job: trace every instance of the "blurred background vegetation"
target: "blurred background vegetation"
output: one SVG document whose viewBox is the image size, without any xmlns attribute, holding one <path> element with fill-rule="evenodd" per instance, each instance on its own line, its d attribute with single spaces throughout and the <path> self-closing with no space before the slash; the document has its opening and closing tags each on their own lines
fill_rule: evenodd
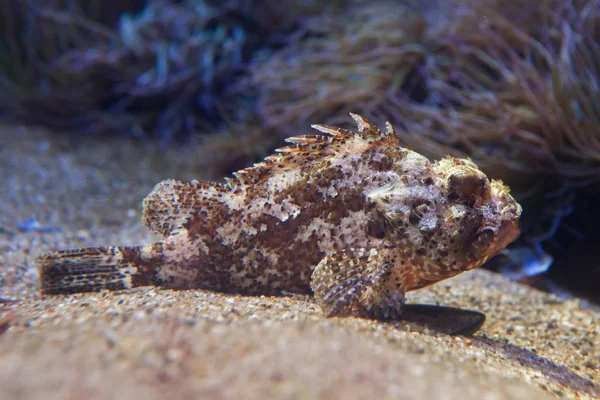
<svg viewBox="0 0 600 400">
<path fill-rule="evenodd" d="M 474 159 L 490 176 L 507 181 L 525 208 L 521 240 L 489 266 L 509 276 L 560 294 L 565 289 L 600 301 L 600 268 L 596 251 L 600 218 L 598 186 L 600 177 L 600 0 L 373 0 L 302 1 L 246 0 L 124 0 L 118 3 L 95 0 L 0 0 L 0 118 L 52 128 L 57 134 L 84 135 L 119 135 L 168 145 L 191 142 L 198 147 L 198 166 L 217 179 L 257 161 L 282 144 L 285 137 L 309 131 L 311 122 L 350 126 L 349 111 L 360 113 L 380 124 L 389 119 L 396 127 L 404 145 L 433 159 L 449 154 Z"/>
</svg>

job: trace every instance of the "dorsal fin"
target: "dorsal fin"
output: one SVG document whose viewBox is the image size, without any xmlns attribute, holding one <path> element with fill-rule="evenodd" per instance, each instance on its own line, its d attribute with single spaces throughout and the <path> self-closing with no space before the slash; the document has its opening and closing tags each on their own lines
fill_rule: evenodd
<svg viewBox="0 0 600 400">
<path fill-rule="evenodd" d="M 253 185 L 258 183 L 266 179 L 273 174 L 295 169 L 307 163 L 324 157 L 335 152 L 336 144 L 339 145 L 347 140 L 346 138 L 320 135 L 304 135 L 287 138 L 286 141 L 292 145 L 276 149 L 274 154 L 265 158 L 263 162 L 255 164 L 251 167 L 238 171 L 233 174 L 244 186 Z"/>
<path fill-rule="evenodd" d="M 379 140 L 388 138 L 392 137 L 396 137 L 395 132 L 390 122 L 386 120 L 386 130 L 384 131 L 380 130 L 377 126 L 363 117 L 359 115 L 354 113 L 350 113 L 350 115 L 357 124 L 358 126 L 358 132 L 363 139 L 372 140 Z"/>
<path fill-rule="evenodd" d="M 235 172 L 233 175 L 245 186 L 257 184 L 267 179 L 274 174 L 296 169 L 311 161 L 323 158 L 328 154 L 332 154 L 334 149 L 331 145 L 330 138 L 324 137 L 325 142 L 316 142 L 308 144 L 297 144 L 293 146 L 287 146 L 282 148 L 276 149 L 276 153 L 265 158 L 263 162 L 257 163 L 251 167 Z"/>
<path fill-rule="evenodd" d="M 346 142 L 353 140 L 365 140 L 371 142 L 388 139 L 390 145 L 396 145 L 397 138 L 390 124 L 386 123 L 386 131 L 382 132 L 372 123 L 357 114 L 350 114 L 359 127 L 357 133 L 342 128 L 325 125 L 313 125 L 314 129 L 329 135 L 306 135 L 291 137 L 285 140 L 292 145 L 277 149 L 275 154 L 266 157 L 264 161 L 234 173 L 235 178 L 225 178 L 225 184 L 194 181 L 188 183 L 174 180 L 166 180 L 158 184 L 143 201 L 143 223 L 153 232 L 166 237 L 179 229 L 193 216 L 203 209 L 209 208 L 231 191 L 242 190 L 244 186 L 255 185 L 267 179 L 274 174 L 293 170 L 313 161 L 319 160 L 342 151 Z"/>
<path fill-rule="evenodd" d="M 344 139 L 349 139 L 354 137 L 355 133 L 346 129 L 338 127 L 322 124 L 312 124 L 311 127 L 316 130 L 320 131 L 320 132 L 329 134 L 334 137 Z"/>
<path fill-rule="evenodd" d="M 233 174 L 244 186 L 256 184 L 268 178 L 271 174 L 295 168 L 301 164 L 317 160 L 339 151 L 341 145 L 350 140 L 362 139 L 371 142 L 379 140 L 388 140 L 391 147 L 399 145 L 397 137 L 390 123 L 386 122 L 386 130 L 382 131 L 374 124 L 357 114 L 349 113 L 358 126 L 358 133 L 343 128 L 319 124 L 311 125 L 312 128 L 329 135 L 304 135 L 291 137 L 285 140 L 292 145 L 274 150 L 276 154 L 266 157 L 264 161 L 248 168 L 239 171 Z"/>
<path fill-rule="evenodd" d="M 365 140 L 370 141 L 389 139 L 395 140 L 397 137 L 395 132 L 390 122 L 386 120 L 386 129 L 383 131 L 370 121 L 359 115 L 354 113 L 349 114 L 356 123 L 358 127 L 358 132 L 356 133 L 342 128 L 326 125 L 317 124 L 311 125 L 313 128 L 322 132 L 330 134 L 335 137 L 348 139 L 353 137 L 356 135 Z"/>
<path fill-rule="evenodd" d="M 171 235 L 176 230 L 181 228 L 186 221 L 200 210 L 206 208 L 210 203 L 223 197 L 230 189 L 225 185 L 217 183 L 194 181 L 188 183 L 170 179 L 158 183 L 143 202 L 143 214 L 142 218 L 143 224 L 153 232 L 164 237 Z"/>
</svg>

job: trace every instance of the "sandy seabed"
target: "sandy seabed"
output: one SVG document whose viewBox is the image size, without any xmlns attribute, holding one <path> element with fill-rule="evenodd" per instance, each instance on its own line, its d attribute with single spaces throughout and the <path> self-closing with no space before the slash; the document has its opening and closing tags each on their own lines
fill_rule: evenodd
<svg viewBox="0 0 600 400">
<path fill-rule="evenodd" d="M 152 146 L 119 139 L 86 138 L 77 141 L 33 128 L 0 125 L 0 381 L 1 399 L 49 399 L 216 398 L 279 398 L 510 399 L 600 399 L 600 313 L 583 308 L 577 300 L 567 301 L 511 282 L 492 272 L 477 270 L 408 295 L 409 303 L 444 305 L 483 312 L 488 319 L 474 336 L 453 336 L 413 322 L 399 321 L 380 322 L 355 318 L 324 318 L 310 296 L 269 297 L 247 297 L 199 290 L 177 291 L 149 288 L 113 293 L 108 292 L 42 298 L 38 292 L 35 258 L 46 250 L 114 244 L 127 245 L 147 243 L 153 238 L 140 224 L 142 198 L 162 179 L 171 178 L 186 180 L 207 178 L 198 169 L 197 155 L 192 148 L 160 150 Z"/>
</svg>

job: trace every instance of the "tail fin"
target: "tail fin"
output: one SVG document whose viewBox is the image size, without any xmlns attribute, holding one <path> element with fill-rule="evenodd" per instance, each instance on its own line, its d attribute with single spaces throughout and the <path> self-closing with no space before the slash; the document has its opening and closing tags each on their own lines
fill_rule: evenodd
<svg viewBox="0 0 600 400">
<path fill-rule="evenodd" d="M 154 270 L 149 260 L 144 260 L 142 256 L 142 247 L 98 247 L 52 252 L 42 256 L 38 259 L 42 294 L 61 294 L 99 291 L 103 289 L 118 290 L 141 286 L 156 285 L 156 280 Z"/>
</svg>

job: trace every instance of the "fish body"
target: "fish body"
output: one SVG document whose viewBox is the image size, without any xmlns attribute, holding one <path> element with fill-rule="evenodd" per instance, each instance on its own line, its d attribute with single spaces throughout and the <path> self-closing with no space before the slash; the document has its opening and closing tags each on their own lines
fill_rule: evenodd
<svg viewBox="0 0 600 400">
<path fill-rule="evenodd" d="M 166 181 L 159 183 L 143 202 L 143 223 L 161 239 L 145 246 L 126 247 L 114 246 L 52 252 L 39 258 L 42 294 L 53 294 L 124 289 L 138 286 L 153 285 L 176 289 L 199 288 L 244 294 L 277 294 L 283 292 L 314 293 L 326 316 L 351 315 L 371 317 L 389 317 L 401 314 L 405 292 L 421 288 L 479 266 L 500 251 L 518 236 L 521 208 L 502 182 L 488 179 L 471 160 L 447 157 L 434 163 L 416 152 L 401 147 L 398 138 L 390 124 L 383 130 L 356 114 L 351 114 L 358 126 L 357 132 L 324 125 L 312 125 L 323 134 L 292 137 L 287 140 L 290 144 L 252 167 L 239 171 L 222 183 Z"/>
</svg>

